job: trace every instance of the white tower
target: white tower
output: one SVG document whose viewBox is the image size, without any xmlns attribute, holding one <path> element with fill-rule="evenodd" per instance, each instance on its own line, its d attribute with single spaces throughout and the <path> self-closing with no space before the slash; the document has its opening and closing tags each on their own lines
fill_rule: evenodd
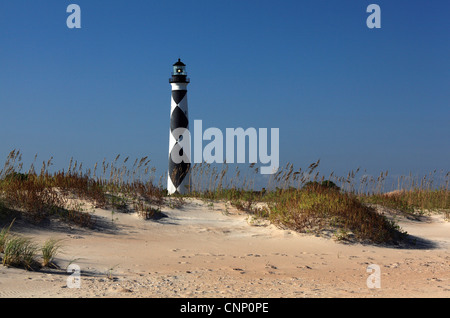
<svg viewBox="0 0 450 318">
<path fill-rule="evenodd" d="M 186 68 L 185 64 L 178 60 L 173 66 L 173 71 L 172 76 L 169 81 L 172 87 L 171 111 L 170 122 L 169 157 L 168 183 L 167 188 L 169 194 L 179 193 L 183 194 L 189 191 L 189 172 L 191 164 L 190 159 L 190 146 L 186 133 L 189 133 L 188 105 L 187 100 L 187 86 L 190 81 L 187 77 Z M 183 141 L 182 147 L 179 143 Z M 188 153 L 182 149 L 187 149 Z M 185 136 L 187 139 L 183 140 Z"/>
</svg>

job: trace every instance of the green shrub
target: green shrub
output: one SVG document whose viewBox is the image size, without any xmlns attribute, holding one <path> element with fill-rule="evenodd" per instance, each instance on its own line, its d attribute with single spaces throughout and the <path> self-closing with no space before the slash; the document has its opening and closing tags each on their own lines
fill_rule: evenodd
<svg viewBox="0 0 450 318">
<path fill-rule="evenodd" d="M 46 241 L 45 242 L 41 249 L 43 260 L 42 266 L 47 267 L 56 265 L 53 262 L 54 258 L 60 249 L 62 245 L 61 244 L 61 240 L 59 239 L 55 239 L 51 238 Z"/>
<path fill-rule="evenodd" d="M 300 190 L 285 192 L 278 196 L 273 202 L 269 204 L 270 211 L 269 218 L 271 222 L 301 232 L 319 232 L 323 230 L 331 230 L 343 232 L 351 232 L 356 239 L 380 243 L 399 240 L 401 234 L 397 228 L 382 215 L 374 209 L 363 204 L 353 195 L 346 193 L 341 193 L 332 189 L 322 189 L 319 191 L 313 191 L 309 188 Z"/>
<path fill-rule="evenodd" d="M 302 189 L 316 191 L 324 189 L 329 189 L 340 190 L 340 189 L 334 182 L 327 180 L 325 180 L 321 182 L 316 181 L 312 181 L 306 182 L 302 188 Z"/>
<path fill-rule="evenodd" d="M 9 236 L 4 244 L 4 255 L 2 261 L 3 265 L 6 265 L 16 267 L 23 267 L 28 270 L 30 270 L 37 266 L 37 262 L 35 261 L 35 257 L 37 254 L 38 248 L 36 244 L 32 243 L 30 239 L 25 237 L 17 236 Z"/>
</svg>

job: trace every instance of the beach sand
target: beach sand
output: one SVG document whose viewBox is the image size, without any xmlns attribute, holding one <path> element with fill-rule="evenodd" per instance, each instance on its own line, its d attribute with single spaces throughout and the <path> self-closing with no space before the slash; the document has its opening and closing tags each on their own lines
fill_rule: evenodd
<svg viewBox="0 0 450 318">
<path fill-rule="evenodd" d="M 444 215 L 434 214 L 423 217 L 420 221 L 399 217 L 399 225 L 411 235 L 412 244 L 400 246 L 379 246 L 356 243 L 342 243 L 329 238 L 318 237 L 277 228 L 273 225 L 250 221 L 248 215 L 217 201 L 212 205 L 197 199 L 187 199 L 187 203 L 179 209 L 162 208 L 162 212 L 167 216 L 157 220 L 144 220 L 133 213 L 112 213 L 106 210 L 95 209 L 96 229 L 86 229 L 70 226 L 55 220 L 36 227 L 20 220 L 14 225 L 13 230 L 40 243 L 51 237 L 64 240 L 61 252 L 55 257 L 60 269 L 43 269 L 35 271 L 0 266 L 0 297 L 71 298 L 128 297 L 176 298 L 180 297 L 199 298 L 219 298 L 346 297 L 450 297 L 450 222 L 444 220 Z M 68 288 L 67 279 L 71 277 L 65 270 L 69 263 L 78 265 L 81 271 L 80 288 Z M 380 288 L 368 288 L 367 281 L 370 274 L 366 268 L 373 263 L 380 267 Z"/>
</svg>

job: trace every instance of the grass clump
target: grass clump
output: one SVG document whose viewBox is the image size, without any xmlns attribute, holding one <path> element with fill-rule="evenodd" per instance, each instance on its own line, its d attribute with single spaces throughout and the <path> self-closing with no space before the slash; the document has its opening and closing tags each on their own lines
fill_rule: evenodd
<svg viewBox="0 0 450 318">
<path fill-rule="evenodd" d="M 23 237 L 14 235 L 11 235 L 5 240 L 4 245 L 4 249 L 3 253 L 2 264 L 6 266 L 19 267 L 23 267 L 28 270 L 32 270 L 38 265 L 35 259 L 38 251 L 38 246 L 32 242 L 30 238 Z"/>
<path fill-rule="evenodd" d="M 13 220 L 10 225 L 3 228 L 0 232 L 0 253 L 2 257 L 1 259 L 3 266 L 21 267 L 29 270 L 33 270 L 41 267 L 40 263 L 36 259 L 40 250 L 42 254 L 42 267 L 58 267 L 54 262 L 54 258 L 57 254 L 62 246 L 61 244 L 62 240 L 51 238 L 44 242 L 41 248 L 29 238 L 10 233 L 11 228 L 15 220 Z"/>
<path fill-rule="evenodd" d="M 372 208 L 361 203 L 354 195 L 347 193 L 343 193 L 333 188 L 327 188 L 323 187 L 319 190 L 303 189 L 295 191 L 286 191 L 280 194 L 274 202 L 269 203 L 269 218 L 271 222 L 301 232 L 310 232 L 319 233 L 330 230 L 335 233 L 336 238 L 340 239 L 353 237 L 358 240 L 369 241 L 375 243 L 394 242 L 399 239 L 399 228 L 392 222 Z"/>
<path fill-rule="evenodd" d="M 0 253 L 4 253 L 4 250 L 5 244 L 7 241 L 10 231 L 11 228 L 15 220 L 13 220 L 8 227 L 4 227 L 0 232 Z"/>
<path fill-rule="evenodd" d="M 56 267 L 56 266 L 53 261 L 56 255 L 62 246 L 60 241 L 62 240 L 58 239 L 51 238 L 44 242 L 44 243 L 41 249 L 43 259 L 42 266 L 45 267 Z"/>
<path fill-rule="evenodd" d="M 134 209 L 140 217 L 146 220 L 152 219 L 156 219 L 162 216 L 161 210 L 159 208 L 155 208 L 147 204 L 142 201 L 139 201 L 134 203 Z"/>
<path fill-rule="evenodd" d="M 414 189 L 406 191 L 407 190 L 388 192 L 390 193 L 380 193 L 360 197 L 363 202 L 374 204 L 378 204 L 384 206 L 398 210 L 408 215 L 413 215 L 422 214 L 426 211 L 443 211 L 447 213 L 450 209 L 449 191 L 444 189 L 425 190 L 421 189 Z"/>
<path fill-rule="evenodd" d="M 13 213 L 38 221 L 55 216 L 65 221 L 89 227 L 93 224 L 94 219 L 79 207 L 70 205 L 71 200 L 84 199 L 95 208 L 112 209 L 112 215 L 116 212 L 134 212 L 144 219 L 155 219 L 163 216 L 162 207 L 181 208 L 186 202 L 186 198 L 200 198 L 213 209 L 215 201 L 222 200 L 254 217 L 267 219 L 276 224 L 302 232 L 321 232 L 331 228 L 338 240 L 356 238 L 379 243 L 395 240 L 402 231 L 373 208 L 373 204 L 393 208 L 414 216 L 426 210 L 437 210 L 445 213 L 448 219 L 450 210 L 449 189 L 450 173 L 442 170 L 423 177 L 402 176 L 395 180 L 384 170 L 378 177 L 361 170 L 363 174 L 358 180 L 359 169 L 348 172 L 347 176 L 336 176 L 333 170 L 327 177 L 318 172 L 319 160 L 304 169 L 296 169 L 292 163 L 288 163 L 265 180 L 260 191 L 255 191 L 255 183 L 260 181 L 259 168 L 253 163 L 243 171 L 237 167 L 233 174 L 226 162 L 221 167 L 207 163 L 195 164 L 191 168 L 187 194 L 169 196 L 163 184 L 167 174 L 159 178 L 159 183 L 155 185 L 155 168 L 150 168 L 148 157 L 136 158 L 133 165 L 127 156 L 122 162 L 119 155 L 110 163 L 95 164 L 94 169 L 82 169 L 82 164 L 71 159 L 67 171 L 49 172 L 52 159 L 43 163 L 40 173 L 36 173 L 33 163 L 27 173 L 22 173 L 21 153 L 14 150 L 8 155 L 4 168 L 0 172 L 0 221 Z"/>
<path fill-rule="evenodd" d="M 105 159 L 99 168 L 96 162 L 94 170 L 88 169 L 83 172 L 82 165 L 71 159 L 68 169 L 51 173 L 48 168 L 52 165 L 52 159 L 43 162 L 40 173 L 35 172 L 34 162 L 27 173 L 22 173 L 23 166 L 20 151 L 13 150 L 9 154 L 4 166 L 0 171 L 0 219 L 10 212 L 15 212 L 36 223 L 54 216 L 58 217 L 64 221 L 85 227 L 92 227 L 94 220 L 90 214 L 72 206 L 71 200 L 85 200 L 92 204 L 94 208 L 114 209 L 123 212 L 128 212 L 128 202 L 132 203 L 141 201 L 157 206 L 157 211 L 164 204 L 167 192 L 161 185 L 161 180 L 158 186 L 154 185 L 154 168 L 150 169 L 148 165 L 150 161 L 145 157 L 135 161 L 131 171 L 126 165 L 128 157 L 124 161 L 121 167 L 118 161 L 119 156 L 112 162 L 107 164 Z M 142 176 L 148 176 L 149 180 L 144 182 Z"/>
</svg>

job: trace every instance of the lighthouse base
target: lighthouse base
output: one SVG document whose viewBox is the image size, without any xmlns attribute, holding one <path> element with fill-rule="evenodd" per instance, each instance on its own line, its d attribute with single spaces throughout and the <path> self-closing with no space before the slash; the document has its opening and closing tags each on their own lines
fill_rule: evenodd
<svg viewBox="0 0 450 318">
<path fill-rule="evenodd" d="M 183 195 L 189 193 L 190 179 L 190 174 L 188 173 L 185 177 L 181 184 L 177 187 L 174 185 L 169 175 L 168 180 L 168 185 L 167 190 L 169 195 L 176 194 L 181 194 Z"/>
</svg>

